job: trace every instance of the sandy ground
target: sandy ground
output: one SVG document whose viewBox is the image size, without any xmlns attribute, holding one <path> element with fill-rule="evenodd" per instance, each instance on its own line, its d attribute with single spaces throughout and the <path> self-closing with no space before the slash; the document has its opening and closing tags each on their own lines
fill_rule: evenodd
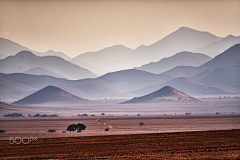
<svg viewBox="0 0 240 160">
<path fill-rule="evenodd" d="M 33 118 L 4 118 L 0 119 L 0 129 L 8 131 L 4 133 L 0 133 L 0 140 L 8 140 L 10 136 L 14 138 L 19 137 L 21 138 L 26 137 L 48 138 L 53 137 L 65 137 L 88 136 L 106 135 L 127 134 L 159 133 L 168 132 L 191 131 L 216 130 L 235 129 L 240 129 L 240 115 L 229 114 L 231 115 L 188 115 L 180 116 L 176 115 L 172 116 L 113 116 L 91 117 L 73 117 Z M 70 132 L 62 133 L 67 130 L 68 125 L 80 123 L 85 124 L 87 128 L 81 133 L 73 132 L 75 133 L 68 133 Z M 52 129 L 57 131 L 54 133 L 48 133 L 47 131 Z M 109 128 L 109 132 L 105 132 L 105 128 Z M 140 127 L 139 124 L 141 121 L 144 125 Z"/>
<path fill-rule="evenodd" d="M 201 99 L 201 102 L 195 103 L 174 103 L 170 102 L 160 103 L 153 103 L 147 104 L 149 103 L 137 104 L 119 104 L 119 101 L 99 102 L 95 102 L 91 104 L 86 104 L 64 105 L 51 105 L 29 106 L 10 106 L 6 107 L 4 106 L 0 106 L 0 117 L 4 117 L 2 116 L 9 113 L 22 113 L 25 117 L 29 114 L 33 115 L 38 113 L 43 114 L 57 114 L 60 116 L 76 116 L 79 114 L 86 114 L 90 115 L 93 114 L 98 116 L 102 113 L 105 113 L 105 115 L 122 116 L 136 116 L 137 114 L 146 115 L 180 115 L 191 112 L 192 115 L 203 115 L 216 114 L 217 111 L 221 114 L 229 114 L 233 113 L 236 114 L 240 114 L 240 98 L 232 98 L 230 99 Z"/>
<path fill-rule="evenodd" d="M 124 135 L 104 136 L 77 137 L 59 138 L 48 138 L 38 139 L 26 144 L 11 144 L 7 141 L 0 141 L 0 159 L 240 159 L 240 130 L 218 130 L 220 131 L 182 132 L 168 133 Z"/>
</svg>

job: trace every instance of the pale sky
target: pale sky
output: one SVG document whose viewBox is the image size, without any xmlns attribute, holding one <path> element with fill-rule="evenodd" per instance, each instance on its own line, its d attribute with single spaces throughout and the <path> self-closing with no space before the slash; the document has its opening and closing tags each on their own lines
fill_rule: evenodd
<svg viewBox="0 0 240 160">
<path fill-rule="evenodd" d="M 146 0 L 55 0 L 50 1 L 46 0 L 0 0 L 0 37 L 6 38 L 18 43 L 33 50 L 44 52 L 51 49 L 55 51 L 60 51 L 71 57 L 74 57 L 85 52 L 98 50 L 115 45 L 124 45 L 130 48 L 134 49 L 143 44 L 148 45 L 152 44 L 174 31 L 183 26 L 202 31 L 207 31 L 220 37 L 224 37 L 230 34 L 240 36 L 240 0 Z"/>
</svg>

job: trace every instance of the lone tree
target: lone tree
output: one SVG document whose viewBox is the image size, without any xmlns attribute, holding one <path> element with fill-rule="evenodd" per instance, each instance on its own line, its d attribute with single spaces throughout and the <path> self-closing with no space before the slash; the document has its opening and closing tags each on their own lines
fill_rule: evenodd
<svg viewBox="0 0 240 160">
<path fill-rule="evenodd" d="M 105 116 L 105 113 L 101 113 L 101 116 Z"/>
<path fill-rule="evenodd" d="M 78 123 L 77 125 L 73 124 L 68 126 L 67 131 L 70 131 L 70 134 L 72 130 L 74 133 L 75 130 L 79 130 L 76 132 L 82 132 L 80 131 L 85 130 L 86 126 L 83 124 Z"/>
<path fill-rule="evenodd" d="M 83 124 L 78 123 L 76 126 L 76 128 L 78 131 L 76 132 L 82 132 L 80 131 L 85 130 L 86 126 Z"/>
<path fill-rule="evenodd" d="M 106 128 L 105 131 L 108 132 L 109 130 L 109 128 Z"/>
<path fill-rule="evenodd" d="M 143 125 L 145 125 L 141 122 L 139 123 L 140 127 Z"/>
<path fill-rule="evenodd" d="M 69 125 L 67 129 L 67 131 L 70 131 L 70 134 L 72 130 L 74 132 L 76 129 L 76 125 L 74 124 L 71 125 Z"/>
</svg>

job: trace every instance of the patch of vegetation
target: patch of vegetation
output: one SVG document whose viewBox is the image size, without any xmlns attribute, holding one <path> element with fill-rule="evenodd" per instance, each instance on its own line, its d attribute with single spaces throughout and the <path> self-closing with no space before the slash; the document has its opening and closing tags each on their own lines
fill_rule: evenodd
<svg viewBox="0 0 240 160">
<path fill-rule="evenodd" d="M 140 127 L 145 124 L 141 122 L 139 123 Z"/>
<path fill-rule="evenodd" d="M 48 130 L 48 132 L 52 133 L 56 132 L 56 130 Z"/>
<path fill-rule="evenodd" d="M 36 114 L 32 116 L 30 114 L 27 116 L 32 117 L 58 117 L 58 115 L 57 114 L 49 115 L 45 114 L 41 115 L 42 114 Z"/>
<path fill-rule="evenodd" d="M 82 115 L 78 114 L 77 116 L 86 117 L 88 117 L 88 114 L 80 114 Z"/>
<path fill-rule="evenodd" d="M 3 116 L 5 117 L 25 117 L 20 113 L 12 113 L 14 114 L 9 114 Z"/>
<path fill-rule="evenodd" d="M 0 133 L 5 133 L 7 131 L 3 130 L 0 130 Z"/>
<path fill-rule="evenodd" d="M 78 133 L 79 132 L 83 132 L 81 131 L 86 129 L 86 126 L 83 124 L 78 123 L 77 125 L 73 124 L 68 126 L 67 131 L 70 131 L 70 134 L 72 130 L 74 132 L 76 129 Z"/>
</svg>

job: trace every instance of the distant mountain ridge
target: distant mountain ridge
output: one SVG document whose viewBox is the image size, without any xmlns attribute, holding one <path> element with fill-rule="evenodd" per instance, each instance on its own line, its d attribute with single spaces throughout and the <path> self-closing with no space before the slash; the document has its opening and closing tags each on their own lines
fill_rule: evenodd
<svg viewBox="0 0 240 160">
<path fill-rule="evenodd" d="M 186 66 L 197 67 L 211 60 L 211 57 L 208 56 L 200 53 L 182 52 L 180 52 L 168 58 L 164 58 L 157 62 L 152 62 L 148 64 L 144 65 L 140 67 L 134 68 L 141 70 L 157 74 L 162 73 L 171 69 L 178 66 Z"/>
<path fill-rule="evenodd" d="M 123 104 L 134 103 L 151 103 L 164 102 L 168 101 L 173 102 L 196 102 L 200 101 L 183 93 L 169 86 L 166 86 L 154 92 L 144 96 L 135 98 L 132 99 L 123 103 Z"/>
<path fill-rule="evenodd" d="M 117 63 L 126 64 L 132 64 L 132 67 L 137 67 L 151 62 L 155 62 L 161 60 L 161 59 L 166 57 L 166 55 L 171 56 L 177 53 L 184 51 L 191 51 L 198 48 L 205 46 L 210 43 L 221 40 L 222 38 L 213 35 L 207 32 L 203 32 L 192 29 L 185 27 L 181 27 L 176 31 L 168 35 L 162 39 L 153 44 L 149 46 L 143 47 L 135 51 L 125 58 L 119 62 Z"/>
<path fill-rule="evenodd" d="M 86 69 L 82 68 L 67 61 L 59 57 L 53 56 L 38 57 L 29 51 L 23 51 L 18 53 L 14 56 L 10 56 L 4 59 L 0 60 L 0 72 L 5 73 L 21 73 L 26 71 L 30 69 L 39 67 L 43 68 L 67 78 L 72 79 L 76 79 L 91 78 L 96 77 L 95 75 Z"/>
<path fill-rule="evenodd" d="M 114 62 L 119 60 L 125 57 L 130 54 L 133 50 L 122 45 L 116 45 L 114 46 L 105 48 L 99 51 L 93 52 L 88 52 L 79 55 L 72 59 L 76 59 L 85 63 L 95 66 L 100 66 Z"/>
<path fill-rule="evenodd" d="M 183 77 L 178 77 L 167 82 L 161 83 L 143 88 L 141 89 L 130 92 L 128 92 L 134 95 L 141 95 L 148 94 L 157 90 L 165 86 L 171 86 L 189 95 L 195 96 L 212 95 L 228 95 L 233 93 L 229 92 L 220 89 L 216 87 L 213 87 L 209 85 L 205 85 L 199 82 L 189 78 Z"/>
<path fill-rule="evenodd" d="M 13 104 L 24 105 L 29 105 L 46 104 L 53 104 L 51 103 L 58 104 L 62 104 L 81 103 L 87 103 L 91 101 L 89 101 L 71 94 L 61 89 L 54 86 L 48 86 L 44 88 L 35 93 L 32 94 L 18 101 L 13 103 Z"/>
<path fill-rule="evenodd" d="M 216 41 L 209 44 L 208 45 L 198 49 L 194 50 L 193 51 L 193 52 L 202 53 L 203 53 L 210 56 L 214 58 L 216 56 L 223 52 L 229 48 L 235 45 L 236 44 L 240 43 L 240 36 L 237 37 L 237 36 L 230 35 L 226 37 L 219 41 Z"/>
<path fill-rule="evenodd" d="M 201 66 L 201 67 L 210 68 L 208 69 L 225 68 L 231 68 L 236 64 L 239 62 L 240 56 L 240 44 L 236 44 L 217 56 L 213 58 L 213 59 L 202 65 Z"/>
<path fill-rule="evenodd" d="M 56 52 L 52 50 L 48 50 L 47 52 L 40 52 L 34 51 L 17 43 L 10 40 L 6 39 L 0 37 L 0 54 L 2 54 L 5 56 L 2 58 L 6 58 L 6 57 L 15 55 L 20 52 L 23 51 L 29 51 L 33 53 L 38 56 L 57 56 L 62 58 L 68 61 L 72 59 L 63 53 L 61 52 Z"/>
<path fill-rule="evenodd" d="M 67 79 L 67 78 L 63 76 L 50 71 L 46 69 L 39 67 L 35 67 L 37 68 L 32 68 L 22 73 L 24 73 L 24 74 L 39 75 L 46 75 L 55 77 L 59 78 L 63 78 Z"/>
</svg>

